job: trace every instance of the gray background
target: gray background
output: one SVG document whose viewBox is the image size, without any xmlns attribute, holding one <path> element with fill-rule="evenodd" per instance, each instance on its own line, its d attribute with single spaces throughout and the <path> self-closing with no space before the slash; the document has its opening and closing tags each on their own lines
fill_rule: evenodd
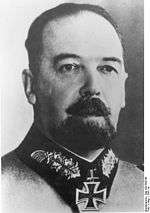
<svg viewBox="0 0 150 213">
<path fill-rule="evenodd" d="M 31 125 L 33 117 L 32 107 L 27 102 L 25 97 L 21 80 L 21 70 L 28 67 L 27 55 L 24 47 L 24 43 L 30 24 L 39 14 L 62 1 L 35 0 L 30 1 L 28 0 L 24 1 L 14 0 L 12 3 L 10 0 L 6 0 L 3 5 L 1 23 L 2 29 L 1 40 L 3 41 L 2 46 L 2 65 L 1 67 L 3 71 L 2 86 L 2 155 L 13 149 L 21 142 Z M 126 85 L 126 108 L 121 112 L 118 127 L 118 137 L 113 142 L 113 147 L 121 158 L 128 161 L 138 163 L 143 162 L 143 62 L 143 0 L 101 0 L 97 1 L 85 0 L 78 0 L 74 2 L 83 2 L 96 3 L 105 7 L 110 13 L 119 26 L 123 36 L 126 55 L 126 70 L 129 75 Z M 72 1 L 64 1 L 68 3 Z"/>
</svg>

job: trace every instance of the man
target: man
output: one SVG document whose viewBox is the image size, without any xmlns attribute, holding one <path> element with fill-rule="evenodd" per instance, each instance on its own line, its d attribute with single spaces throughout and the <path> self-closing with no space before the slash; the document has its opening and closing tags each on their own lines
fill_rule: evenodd
<svg viewBox="0 0 150 213">
<path fill-rule="evenodd" d="M 21 145 L 15 150 L 3 157 L 2 163 L 4 178 L 5 193 L 4 198 L 4 208 L 9 212 L 54 212 L 125 211 L 143 211 L 143 173 L 135 165 L 118 160 L 111 148 L 111 142 L 116 134 L 118 119 L 120 111 L 125 105 L 125 83 L 127 76 L 124 67 L 123 49 L 120 34 L 116 25 L 108 13 L 102 8 L 94 5 L 65 3 L 47 11 L 38 17 L 33 23 L 30 28 L 26 42 L 26 46 L 29 57 L 29 70 L 23 70 L 23 80 L 25 92 L 29 103 L 33 105 L 34 111 L 34 123 Z"/>
</svg>

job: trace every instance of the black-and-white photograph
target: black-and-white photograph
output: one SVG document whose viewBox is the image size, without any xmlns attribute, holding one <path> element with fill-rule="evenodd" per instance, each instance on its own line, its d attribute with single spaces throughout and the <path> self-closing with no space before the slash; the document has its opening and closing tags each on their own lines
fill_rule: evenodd
<svg viewBox="0 0 150 213">
<path fill-rule="evenodd" d="M 2 130 L 1 157 L 2 183 L 2 213 L 56 213 L 109 212 L 144 212 L 144 0 L 119 0 L 116 5 L 116 0 L 78 0 L 74 1 L 68 0 L 31 0 L 13 1 L 7 0 L 3 5 L 1 22 L 2 30 L 2 66 L 3 76 L 2 87 Z"/>
</svg>

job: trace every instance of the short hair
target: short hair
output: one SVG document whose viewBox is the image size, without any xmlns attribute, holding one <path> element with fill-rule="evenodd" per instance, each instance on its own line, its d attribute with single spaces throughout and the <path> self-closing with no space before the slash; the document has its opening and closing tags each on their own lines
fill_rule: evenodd
<svg viewBox="0 0 150 213">
<path fill-rule="evenodd" d="M 33 74 L 34 74 L 35 70 L 39 69 L 40 58 L 42 51 L 42 36 L 43 30 L 45 26 L 48 22 L 56 19 L 59 18 L 77 14 L 81 12 L 82 11 L 89 11 L 99 15 L 106 19 L 114 28 L 120 39 L 121 43 L 122 43 L 121 35 L 120 33 L 117 25 L 108 12 L 103 8 L 97 5 L 87 4 L 66 3 L 65 3 L 64 3 L 46 11 L 36 18 L 32 24 L 31 24 L 25 44 L 28 53 L 29 63 L 29 67 Z"/>
</svg>

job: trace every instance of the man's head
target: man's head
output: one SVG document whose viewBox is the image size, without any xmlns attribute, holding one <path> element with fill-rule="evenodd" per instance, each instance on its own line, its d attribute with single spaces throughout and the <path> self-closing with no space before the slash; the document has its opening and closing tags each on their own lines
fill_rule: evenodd
<svg viewBox="0 0 150 213">
<path fill-rule="evenodd" d="M 30 70 L 23 71 L 23 76 L 26 94 L 30 103 L 34 105 L 35 121 L 41 130 L 49 137 L 51 137 L 59 143 L 73 150 L 81 149 L 95 149 L 105 146 L 114 134 L 116 130 L 120 110 L 125 104 L 125 93 L 124 86 L 127 75 L 124 69 L 123 50 L 118 31 L 115 24 L 105 10 L 97 6 L 90 5 L 70 4 L 63 4 L 51 10 L 47 11 L 36 19 L 30 28 L 26 45 L 29 57 L 29 64 Z"/>
</svg>

